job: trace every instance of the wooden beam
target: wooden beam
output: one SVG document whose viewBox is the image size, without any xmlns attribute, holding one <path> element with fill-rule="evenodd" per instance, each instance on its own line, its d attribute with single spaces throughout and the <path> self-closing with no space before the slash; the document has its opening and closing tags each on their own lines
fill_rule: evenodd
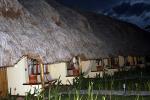
<svg viewBox="0 0 150 100">
<path fill-rule="evenodd" d="M 79 67 L 79 72 L 81 75 L 82 71 L 82 66 L 81 61 L 82 63 L 80 56 L 78 57 Z"/>
<path fill-rule="evenodd" d="M 42 85 L 42 89 L 44 89 L 45 85 L 44 74 L 44 67 L 42 63 L 40 65 L 40 72 L 41 72 L 40 76 Z"/>
</svg>

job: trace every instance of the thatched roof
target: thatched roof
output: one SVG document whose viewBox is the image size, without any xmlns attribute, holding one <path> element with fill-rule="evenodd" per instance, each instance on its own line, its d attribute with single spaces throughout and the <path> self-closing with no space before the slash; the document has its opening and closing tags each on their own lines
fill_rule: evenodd
<svg viewBox="0 0 150 100">
<path fill-rule="evenodd" d="M 150 53 L 150 33 L 141 29 L 135 25 L 115 19 L 114 19 L 110 17 L 98 14 L 90 13 L 84 13 L 86 12 L 82 13 L 88 20 L 89 24 L 90 23 L 92 30 L 93 28 L 93 33 L 102 41 L 106 44 L 107 44 L 107 47 L 105 48 L 109 48 L 111 53 L 110 53 L 111 55 L 115 54 L 120 55 L 149 55 Z"/>
<path fill-rule="evenodd" d="M 148 40 L 143 40 L 144 36 L 144 31 L 135 31 L 139 29 L 125 24 L 121 22 L 111 19 L 107 21 L 99 20 L 100 25 L 94 21 L 93 22 L 89 21 L 86 17 L 70 9 L 60 5 L 55 2 L 56 1 L 49 0 L 49 2 L 42 0 L 1 0 L 0 3 L 0 66 L 7 66 L 12 65 L 18 61 L 23 55 L 27 55 L 29 57 L 43 61 L 45 63 L 52 63 L 62 61 L 66 61 L 70 60 L 73 56 L 78 55 L 84 55 L 88 59 L 104 57 L 111 55 L 117 55 L 120 49 L 122 53 L 129 54 L 133 47 L 133 53 L 139 50 L 138 54 L 140 54 L 143 49 L 148 47 L 144 44 Z M 129 42 L 124 42 L 123 46 L 121 40 L 132 40 L 137 47 L 130 46 Z M 136 37 L 141 38 L 143 35 L 142 39 L 138 42 L 133 38 L 135 34 L 140 35 Z M 120 39 L 119 36 L 122 37 L 122 35 L 127 37 L 123 38 L 125 39 Z M 139 42 L 142 46 L 137 46 Z M 123 28 L 127 27 L 128 31 Z M 112 34 L 118 34 L 115 36 Z M 113 23 L 112 26 L 109 24 Z M 130 33 L 130 28 L 132 29 Z M 127 51 L 129 47 L 129 52 Z M 118 37 L 115 39 L 117 35 Z M 127 38 L 130 37 L 132 38 Z M 105 16 L 104 17 L 105 20 Z M 140 51 L 139 48 L 140 47 Z"/>
</svg>

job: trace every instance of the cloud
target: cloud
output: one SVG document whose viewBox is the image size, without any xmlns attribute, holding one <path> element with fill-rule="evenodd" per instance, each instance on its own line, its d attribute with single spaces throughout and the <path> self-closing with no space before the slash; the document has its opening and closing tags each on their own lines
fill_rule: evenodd
<svg viewBox="0 0 150 100">
<path fill-rule="evenodd" d="M 139 3 L 143 3 L 141 2 L 145 3 L 150 4 L 150 1 L 148 0 L 130 0 L 128 1 L 132 4 Z"/>
<path fill-rule="evenodd" d="M 63 3 L 71 7 L 72 7 L 84 10 L 98 12 L 96 13 L 101 13 L 110 16 L 115 17 L 115 18 L 130 22 L 131 23 L 136 24 L 141 27 L 144 27 L 150 23 L 150 0 L 56 0 Z"/>
<path fill-rule="evenodd" d="M 126 3 L 127 2 L 123 2 L 122 4 L 115 6 L 112 8 L 113 12 L 119 15 L 133 16 L 134 15 L 139 16 L 144 12 L 150 12 L 150 4 L 142 3 L 136 3 L 132 4 L 128 2 Z"/>
<path fill-rule="evenodd" d="M 148 25 L 150 24 L 150 12 L 148 13 L 143 13 L 143 14 L 139 16 L 133 15 L 129 16 L 125 16 L 123 15 L 121 16 L 114 14 L 111 16 L 121 20 L 134 24 L 135 24 L 140 27 L 143 28 Z"/>
<path fill-rule="evenodd" d="M 143 17 L 145 22 L 147 21 L 150 21 L 150 12 L 147 12 L 143 14 L 142 17 Z M 150 23 L 150 22 L 149 22 L 149 23 Z"/>
<path fill-rule="evenodd" d="M 142 28 L 143 28 L 148 25 L 150 24 L 150 3 L 143 2 L 145 1 L 143 0 L 126 0 L 128 1 L 124 2 L 123 1 L 115 5 L 110 9 L 109 10 L 105 10 L 103 13 L 106 15 L 108 15 L 116 18 L 122 20 L 135 24 Z M 148 1 L 150 2 L 149 0 Z M 131 1 L 133 2 L 130 2 Z"/>
<path fill-rule="evenodd" d="M 146 26 L 145 25 L 145 23 L 141 17 L 142 16 L 128 16 L 130 17 L 124 16 L 119 16 L 121 17 L 117 17 L 120 19 L 137 25 L 140 27 Z"/>
</svg>

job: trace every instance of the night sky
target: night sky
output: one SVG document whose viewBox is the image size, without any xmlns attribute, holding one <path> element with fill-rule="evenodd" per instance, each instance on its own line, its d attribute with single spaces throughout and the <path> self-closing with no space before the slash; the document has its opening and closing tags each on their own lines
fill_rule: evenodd
<svg viewBox="0 0 150 100">
<path fill-rule="evenodd" d="M 68 6 L 71 7 L 78 9 L 89 11 L 94 11 L 92 12 L 100 13 L 111 16 L 111 17 L 115 17 L 115 18 L 123 20 L 137 25 L 143 28 L 148 25 L 150 24 L 150 0 L 56 0 L 63 4 Z"/>
</svg>

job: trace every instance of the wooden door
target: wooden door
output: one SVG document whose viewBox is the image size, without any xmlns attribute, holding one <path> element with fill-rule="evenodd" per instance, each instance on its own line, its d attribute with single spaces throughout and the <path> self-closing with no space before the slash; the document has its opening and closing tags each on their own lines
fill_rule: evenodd
<svg viewBox="0 0 150 100">
<path fill-rule="evenodd" d="M 8 91 L 8 84 L 7 81 L 8 83 L 7 78 L 7 68 L 0 68 L 0 96 L 6 96 Z"/>
</svg>

